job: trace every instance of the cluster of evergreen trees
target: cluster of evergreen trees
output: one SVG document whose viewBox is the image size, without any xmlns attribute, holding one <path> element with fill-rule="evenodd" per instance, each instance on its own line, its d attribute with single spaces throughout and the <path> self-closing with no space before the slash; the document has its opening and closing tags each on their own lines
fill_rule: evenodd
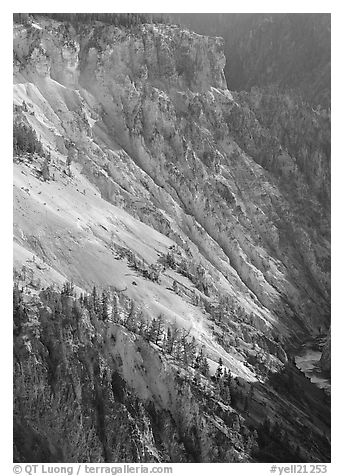
<svg viewBox="0 0 344 476">
<path fill-rule="evenodd" d="M 217 385 L 218 391 L 220 397 L 227 405 L 231 405 L 231 392 L 233 384 L 233 380 L 232 375 L 230 371 L 223 367 L 223 363 L 221 358 L 219 358 L 218 366 L 215 374 L 213 378 Z"/>
<path fill-rule="evenodd" d="M 207 296 L 210 296 L 211 288 L 207 278 L 205 268 L 199 263 L 193 263 L 183 258 L 180 253 L 173 247 L 165 254 L 159 257 L 158 264 L 147 264 L 144 259 L 139 259 L 130 249 L 113 244 L 116 250 L 117 258 L 120 259 L 126 258 L 130 266 L 137 271 L 143 276 L 155 282 L 159 282 L 160 273 L 168 268 L 174 270 L 189 279 L 195 286 L 200 291 Z M 238 321 L 252 322 L 252 316 L 247 316 L 243 308 L 237 306 L 229 296 L 220 296 L 218 302 L 212 302 L 206 299 L 202 299 L 198 293 L 194 293 L 191 297 L 192 301 L 195 306 L 202 306 L 212 319 L 219 325 L 226 320 L 225 317 L 230 315 Z M 174 279 L 172 288 L 176 294 L 180 294 L 180 288 Z"/>
<path fill-rule="evenodd" d="M 210 293 L 210 285 L 206 277 L 206 272 L 204 267 L 200 263 L 196 264 L 181 257 L 178 260 L 177 253 L 175 249 L 170 249 L 167 254 L 160 257 L 159 262 L 166 268 L 170 268 L 177 271 L 177 272 L 186 277 L 194 284 L 196 288 L 209 297 Z"/>
<path fill-rule="evenodd" d="M 31 154 L 36 153 L 41 156 L 44 155 L 43 148 L 41 142 L 37 138 L 35 131 L 28 125 L 24 123 L 18 123 L 14 122 L 13 127 L 13 151 L 15 155 L 27 153 Z"/>
<path fill-rule="evenodd" d="M 24 13 L 13 13 L 13 19 L 15 23 L 21 23 L 25 24 L 28 23 L 30 17 L 36 17 L 43 16 L 63 22 L 69 22 L 75 25 L 80 24 L 89 24 L 98 21 L 116 26 L 123 26 L 128 28 L 147 23 L 152 23 L 156 24 L 161 23 L 171 23 L 172 21 L 168 15 L 155 13 L 150 14 L 148 13 L 30 13 L 32 14 Z"/>
<path fill-rule="evenodd" d="M 191 337 L 189 331 L 178 328 L 175 324 L 166 327 L 164 318 L 161 314 L 150 321 L 146 319 L 141 309 L 135 306 L 134 302 L 119 291 L 110 293 L 106 291 L 98 292 L 95 286 L 90 294 L 81 294 L 77 299 L 73 283 L 66 282 L 60 292 L 48 287 L 40 293 L 42 301 L 52 309 L 53 318 L 68 318 L 77 322 L 86 311 L 91 319 L 104 322 L 114 322 L 123 326 L 132 332 L 142 337 L 147 341 L 157 346 L 165 353 L 187 366 L 191 366 L 205 376 L 209 376 L 209 365 L 203 349 L 197 345 L 195 337 Z M 15 322 L 19 323 L 22 315 L 26 312 L 25 305 L 22 300 L 18 284 L 15 284 L 13 292 L 14 304 L 14 314 Z"/>
<path fill-rule="evenodd" d="M 200 297 L 198 293 L 194 295 L 194 304 L 198 306 L 202 306 L 206 312 L 210 315 L 211 319 L 221 326 L 222 323 L 226 324 L 226 317 L 230 316 L 233 320 L 253 325 L 254 318 L 253 314 L 248 315 L 245 310 L 239 305 L 228 295 L 223 295 L 217 296 L 217 302 L 211 301 L 207 299 Z M 167 254 L 159 258 L 159 262 L 166 268 L 173 269 L 190 280 L 194 284 L 197 289 L 210 298 L 213 293 L 212 285 L 208 279 L 205 268 L 199 263 L 192 262 L 192 260 L 187 260 L 181 256 L 177 257 L 177 253 L 175 249 L 170 249 Z M 176 293 L 178 289 L 177 283 L 173 283 L 173 287 Z"/>
<path fill-rule="evenodd" d="M 159 266 L 152 264 L 148 264 L 144 259 L 140 259 L 134 255 L 131 251 L 128 256 L 128 262 L 130 267 L 136 271 L 137 271 L 144 277 L 154 282 L 159 282 L 159 278 L 160 272 Z"/>
<path fill-rule="evenodd" d="M 132 332 L 139 335 L 148 341 L 156 345 L 164 352 L 170 355 L 179 361 L 198 369 L 203 375 L 208 375 L 210 369 L 202 348 L 199 351 L 196 341 L 194 337 L 190 337 L 190 333 L 184 329 L 180 329 L 175 325 L 165 327 L 164 319 L 161 314 L 149 322 L 145 317 L 141 309 L 135 306 L 134 302 L 117 292 L 112 294 L 102 291 L 99 295 L 95 287 L 90 295 L 81 295 L 79 301 L 84 309 L 85 307 L 90 313 L 94 313 L 102 321 L 111 321 L 122 325 Z"/>
<path fill-rule="evenodd" d="M 149 322 L 145 317 L 141 309 L 135 306 L 134 302 L 128 298 L 120 291 L 112 292 L 104 291 L 98 292 L 95 286 L 90 294 L 81 294 L 77 299 L 73 283 L 66 282 L 60 292 L 49 287 L 42 291 L 40 295 L 42 302 L 52 310 L 52 318 L 62 320 L 67 319 L 77 323 L 86 312 L 92 321 L 117 323 L 155 345 L 164 353 L 169 355 L 185 366 L 190 366 L 204 376 L 210 379 L 208 362 L 203 347 L 199 347 L 195 339 L 187 330 L 178 328 L 175 324 L 166 327 L 165 320 L 161 314 Z M 227 405 L 231 405 L 232 401 L 231 393 L 235 386 L 231 373 L 223 365 L 222 359 L 220 358 L 215 375 L 211 377 L 218 397 L 222 399 Z M 22 292 L 16 282 L 13 289 L 13 308 L 15 329 L 19 329 L 27 319 L 29 309 L 22 299 Z M 199 376 L 195 374 L 195 384 L 199 383 Z"/>
<path fill-rule="evenodd" d="M 144 277 L 154 282 L 159 282 L 161 267 L 160 265 L 152 264 L 148 264 L 145 260 L 138 257 L 129 249 L 121 246 L 114 242 L 112 244 L 112 249 L 114 249 L 116 253 L 116 259 L 127 259 L 129 266 L 134 270 L 140 273 Z M 113 240 L 113 236 L 111 239 Z"/>
</svg>

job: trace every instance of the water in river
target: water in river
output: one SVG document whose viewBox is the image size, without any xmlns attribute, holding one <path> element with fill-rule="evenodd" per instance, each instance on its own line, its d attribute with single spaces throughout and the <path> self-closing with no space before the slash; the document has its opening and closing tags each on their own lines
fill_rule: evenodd
<svg viewBox="0 0 344 476">
<path fill-rule="evenodd" d="M 331 386 L 331 382 L 329 377 L 324 374 L 320 367 L 319 363 L 321 356 L 321 351 L 313 349 L 310 344 L 304 344 L 301 354 L 295 357 L 295 363 L 298 369 L 302 371 L 311 381 L 313 383 L 320 388 L 324 389 L 328 393 L 330 393 Z"/>
</svg>

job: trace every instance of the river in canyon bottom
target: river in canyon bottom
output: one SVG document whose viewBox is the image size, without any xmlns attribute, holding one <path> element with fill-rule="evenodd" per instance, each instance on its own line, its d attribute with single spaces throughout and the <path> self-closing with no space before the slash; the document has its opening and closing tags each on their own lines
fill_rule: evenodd
<svg viewBox="0 0 344 476">
<path fill-rule="evenodd" d="M 295 356 L 295 363 L 296 367 L 304 373 L 307 378 L 318 387 L 325 390 L 329 395 L 331 388 L 331 380 L 329 376 L 325 373 L 323 371 L 320 366 L 321 351 L 313 346 L 313 342 L 309 342 L 304 344 L 299 355 Z"/>
</svg>

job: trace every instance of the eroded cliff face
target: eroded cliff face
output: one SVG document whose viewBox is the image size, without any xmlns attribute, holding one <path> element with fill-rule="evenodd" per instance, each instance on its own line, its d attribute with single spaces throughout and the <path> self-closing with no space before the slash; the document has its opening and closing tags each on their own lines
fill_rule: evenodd
<svg viewBox="0 0 344 476">
<path fill-rule="evenodd" d="M 297 137 L 292 113 L 296 107 L 277 105 L 288 119 L 273 128 L 266 127 L 254 108 L 233 99 L 226 87 L 223 74 L 224 60 L 220 39 L 203 37 L 175 27 L 143 25 L 132 33 L 109 26 L 87 27 L 77 34 L 71 26 L 43 21 L 44 29 L 18 27 L 14 42 L 18 73 L 18 93 L 24 89 L 30 99 L 30 88 L 41 94 L 40 113 L 44 107 L 50 111 L 44 118 L 34 116 L 28 118 L 42 134 L 42 140 L 62 154 L 66 153 L 62 138 L 72 140 L 78 152 L 78 159 L 106 199 L 125 206 L 139 218 L 166 234 L 166 214 L 206 256 L 209 240 L 217 250 L 205 257 L 225 278 L 255 295 L 255 306 L 272 311 L 270 321 L 276 321 L 274 313 L 282 314 L 292 329 L 297 320 L 302 320 L 305 326 L 328 320 L 328 218 L 317 198 L 317 191 L 328 196 L 329 156 L 324 157 L 322 139 Z M 140 196 L 143 212 L 128 204 L 127 190 L 119 191 L 124 181 L 129 183 L 131 200 Z M 315 137 L 322 124 L 315 112 L 311 118 Z M 51 131 L 43 119 L 48 119 L 56 130 Z M 141 176 L 148 184 L 142 187 Z M 186 227 L 184 222 L 192 220 L 192 224 Z M 303 130 L 301 117 L 299 129 Z"/>
<path fill-rule="evenodd" d="M 279 372 L 287 362 L 286 351 L 319 329 L 329 326 L 329 118 L 318 111 L 303 107 L 293 99 L 254 91 L 250 94 L 230 93 L 222 73 L 225 63 L 221 38 L 209 38 L 169 25 L 140 25 L 129 30 L 102 24 L 80 26 L 77 30 L 68 23 L 42 19 L 31 25 L 14 25 L 14 88 L 15 120 L 30 124 L 50 156 L 50 180 L 42 182 L 40 175 L 42 158 L 19 158 L 15 165 L 15 266 L 18 271 L 24 265 L 46 285 L 72 279 L 79 289 L 89 291 L 93 284 L 121 288 L 152 318 L 162 312 L 166 320 L 188 330 L 205 347 L 213 373 L 219 357 L 233 373 L 248 382 L 262 382 L 270 371 Z M 160 460 L 152 449 L 152 417 L 141 402 L 138 410 L 143 428 L 136 428 L 143 446 L 135 458 L 139 461 Z M 105 367 L 117 372 L 139 399 L 155 400 L 156 390 L 149 396 L 140 394 L 122 368 L 118 368 L 107 354 Z M 147 265 L 160 266 L 158 282 L 151 280 L 128 260 L 128 253 Z M 250 458 L 241 446 L 239 454 L 229 453 L 217 458 L 222 461 Z M 190 449 L 175 449 L 175 461 L 189 460 L 194 448 Z M 95 459 L 116 460 L 121 452 L 105 457 L 98 441 Z M 252 418 L 256 425 L 262 422 L 264 415 L 259 412 Z M 173 439 L 173 423 L 162 441 Z M 164 386 L 170 375 L 166 369 L 161 371 Z M 187 408 L 193 400 L 191 396 L 179 404 Z M 114 405 L 113 396 L 109 396 L 108 410 Z M 110 380 L 106 376 L 104 386 L 109 388 Z M 211 458 L 201 452 L 203 462 Z M 274 416 L 282 410 L 277 404 Z"/>
</svg>

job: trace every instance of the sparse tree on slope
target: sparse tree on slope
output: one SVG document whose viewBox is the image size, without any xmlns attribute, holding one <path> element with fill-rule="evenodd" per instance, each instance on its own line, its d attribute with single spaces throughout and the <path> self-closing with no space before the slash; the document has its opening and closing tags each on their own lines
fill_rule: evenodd
<svg viewBox="0 0 344 476">
<path fill-rule="evenodd" d="M 200 364 L 200 372 L 206 377 L 208 377 L 210 372 L 209 365 L 207 358 L 204 356 L 201 361 Z"/>
<path fill-rule="evenodd" d="M 119 312 L 118 309 L 118 298 L 116 294 L 114 294 L 112 301 L 111 317 L 112 321 L 117 322 L 119 322 L 120 318 Z"/>
<path fill-rule="evenodd" d="M 221 379 L 223 375 L 223 364 L 221 356 L 219 359 L 218 366 L 218 367 L 215 374 L 215 378 L 217 381 Z"/>
<path fill-rule="evenodd" d="M 43 163 L 41 170 L 41 175 L 44 181 L 46 181 L 50 179 L 50 173 L 48 163 L 48 159 L 46 158 Z"/>
<path fill-rule="evenodd" d="M 102 294 L 101 303 L 101 318 L 103 321 L 107 321 L 109 316 L 108 306 L 109 302 L 108 295 L 103 290 Z"/>
</svg>

